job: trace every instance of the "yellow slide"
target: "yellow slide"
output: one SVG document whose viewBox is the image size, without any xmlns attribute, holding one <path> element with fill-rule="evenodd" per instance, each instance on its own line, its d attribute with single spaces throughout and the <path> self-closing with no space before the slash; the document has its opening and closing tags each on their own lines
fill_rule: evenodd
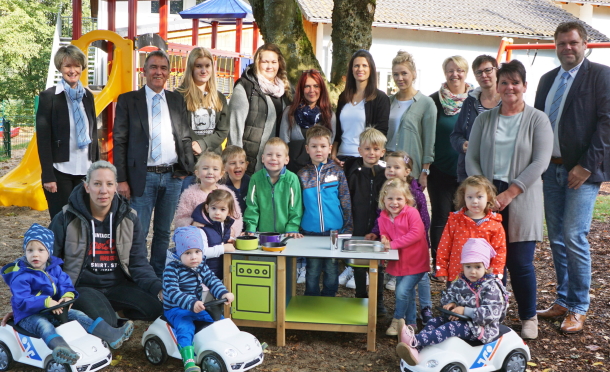
<svg viewBox="0 0 610 372">
<path fill-rule="evenodd" d="M 0 179 L 0 206 L 27 206 L 36 210 L 44 210 L 48 208 L 41 183 L 41 170 L 35 133 L 20 164 Z M 78 47 L 87 55 L 89 43 L 99 40 L 107 40 L 114 43 L 114 50 L 113 67 L 106 86 L 101 92 L 95 93 L 95 103 L 96 111 L 99 115 L 112 101 L 116 101 L 119 95 L 133 90 L 133 42 L 123 38 L 114 32 L 103 30 L 95 30 L 71 42 Z M 86 73 L 81 75 L 81 81 L 84 86 L 88 85 Z"/>
</svg>

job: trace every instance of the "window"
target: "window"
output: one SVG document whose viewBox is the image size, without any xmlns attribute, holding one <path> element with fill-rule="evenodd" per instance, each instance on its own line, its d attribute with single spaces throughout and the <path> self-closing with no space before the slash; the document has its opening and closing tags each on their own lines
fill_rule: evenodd
<svg viewBox="0 0 610 372">
<path fill-rule="evenodd" d="M 169 13 L 172 14 L 177 14 L 181 11 L 183 10 L 183 0 L 168 0 L 169 6 Z M 159 12 L 159 1 L 157 0 L 152 0 L 151 3 L 151 13 L 158 14 Z"/>
</svg>

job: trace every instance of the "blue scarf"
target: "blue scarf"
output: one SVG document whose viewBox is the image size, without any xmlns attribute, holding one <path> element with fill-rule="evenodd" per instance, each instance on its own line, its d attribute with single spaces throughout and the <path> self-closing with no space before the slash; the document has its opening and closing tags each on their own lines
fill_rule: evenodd
<svg viewBox="0 0 610 372">
<path fill-rule="evenodd" d="M 303 129 L 308 129 L 321 121 L 321 114 L 320 107 L 316 105 L 313 109 L 307 104 L 300 104 L 298 108 L 295 111 L 294 115 L 296 123 Z"/>
<path fill-rule="evenodd" d="M 82 105 L 82 101 L 85 91 L 80 81 L 79 80 L 75 89 L 71 88 L 67 82 L 63 78 L 61 81 L 65 91 L 72 103 L 72 114 L 77 136 L 77 144 L 79 149 L 86 148 L 91 142 L 88 131 L 88 125 L 85 124 L 86 118 L 86 113 Z"/>
</svg>

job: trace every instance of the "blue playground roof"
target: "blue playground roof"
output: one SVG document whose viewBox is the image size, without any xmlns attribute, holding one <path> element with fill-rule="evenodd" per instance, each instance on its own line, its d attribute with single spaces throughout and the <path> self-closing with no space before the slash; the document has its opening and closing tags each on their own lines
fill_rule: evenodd
<svg viewBox="0 0 610 372">
<path fill-rule="evenodd" d="M 252 18 L 252 9 L 250 5 L 243 1 L 239 0 L 209 0 L 192 7 L 179 13 L 183 19 L 201 19 L 220 20 L 244 18 Z"/>
</svg>

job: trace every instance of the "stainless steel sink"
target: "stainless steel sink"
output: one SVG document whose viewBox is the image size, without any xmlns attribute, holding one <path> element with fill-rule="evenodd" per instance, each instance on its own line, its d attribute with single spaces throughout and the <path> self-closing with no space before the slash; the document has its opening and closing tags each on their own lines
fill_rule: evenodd
<svg viewBox="0 0 610 372">
<path fill-rule="evenodd" d="M 369 253 L 373 252 L 380 253 L 389 253 L 385 249 L 384 245 L 378 241 L 360 240 L 350 239 L 348 240 L 343 240 L 343 243 L 341 249 L 344 252 L 357 253 Z M 369 265 L 369 260 L 363 259 L 347 259 L 347 264 L 358 265 Z"/>
</svg>

